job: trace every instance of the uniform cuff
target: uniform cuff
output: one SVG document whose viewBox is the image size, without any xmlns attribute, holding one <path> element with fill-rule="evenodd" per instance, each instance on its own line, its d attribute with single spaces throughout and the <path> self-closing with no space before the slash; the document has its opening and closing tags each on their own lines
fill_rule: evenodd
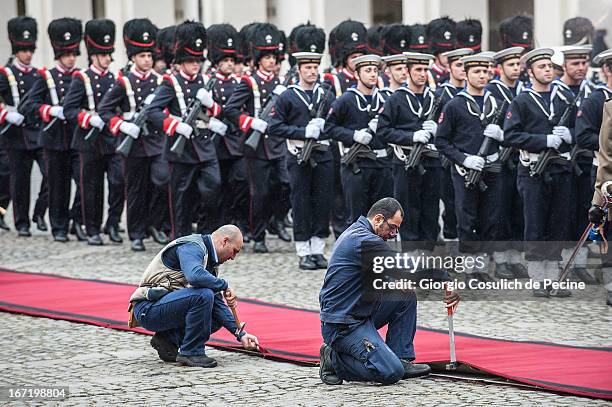
<svg viewBox="0 0 612 407">
<path fill-rule="evenodd" d="M 220 115 L 221 111 L 221 106 L 216 102 L 214 102 L 212 107 L 207 109 L 208 116 L 211 117 L 217 117 Z"/>
<path fill-rule="evenodd" d="M 119 134 L 121 125 L 124 121 L 119 116 L 115 116 L 111 118 L 109 124 L 111 125 L 109 126 L 111 133 L 115 136 Z"/>
<path fill-rule="evenodd" d="M 0 109 L 0 124 L 3 124 L 5 122 L 7 114 L 8 114 L 8 110 L 1 108 Z"/>
<path fill-rule="evenodd" d="M 91 119 L 92 115 L 84 111 L 83 111 L 78 114 L 77 120 L 79 127 L 83 128 L 84 129 L 89 129 L 90 126 L 89 123 Z"/>
<path fill-rule="evenodd" d="M 176 128 L 180 122 L 179 120 L 169 117 L 168 117 L 164 119 L 163 126 L 163 131 L 169 135 L 169 136 L 173 136 L 176 130 Z"/>
<path fill-rule="evenodd" d="M 50 113 L 51 105 L 43 104 L 39 109 L 39 113 L 42 120 L 47 123 L 50 122 L 51 118 Z"/>
<path fill-rule="evenodd" d="M 246 133 L 251 129 L 252 121 L 253 123 L 253 118 L 245 114 L 244 114 L 240 116 L 239 123 L 240 129 L 245 133 Z"/>
</svg>

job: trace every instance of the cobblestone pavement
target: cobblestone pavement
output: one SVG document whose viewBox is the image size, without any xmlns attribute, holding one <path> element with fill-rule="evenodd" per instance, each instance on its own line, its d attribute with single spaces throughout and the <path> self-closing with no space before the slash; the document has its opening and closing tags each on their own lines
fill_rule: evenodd
<svg viewBox="0 0 612 407">
<path fill-rule="evenodd" d="M 392 386 L 353 383 L 335 387 L 323 385 L 318 378 L 318 369 L 271 361 L 238 353 L 209 349 L 207 353 L 218 360 L 219 366 L 214 369 L 188 368 L 161 362 L 148 343 L 148 336 L 63 321 L 0 313 L 3 333 L 0 337 L 0 385 L 56 384 L 70 386 L 70 398 L 60 405 L 98 405 L 123 404 L 188 405 L 194 403 L 209 405 L 224 405 L 237 402 L 258 405 L 441 405 L 516 405 L 537 404 L 564 405 L 610 405 L 601 401 L 506 386 L 454 381 L 433 377 L 402 382 Z M 611 346 L 612 328 L 612 308 L 605 305 L 602 287 L 591 287 L 574 299 L 532 301 L 527 297 L 509 301 L 463 301 L 455 318 L 456 331 L 505 339 L 550 341 L 575 345 Z M 33 230 L 33 238 L 19 239 L 14 232 L 0 232 L 0 266 L 17 270 L 137 283 L 146 265 L 160 246 L 148 240 L 145 253 L 131 253 L 128 244 L 91 247 L 73 240 L 67 244 L 53 243 L 49 235 Z M 269 239 L 270 254 L 253 255 L 249 244 L 235 261 L 223 265 L 219 270 L 241 296 L 313 309 L 318 308 L 318 293 L 324 275 L 324 271 L 308 272 L 299 271 L 292 246 L 273 237 Z M 419 325 L 446 330 L 445 312 L 439 301 L 428 300 L 419 302 Z"/>
</svg>

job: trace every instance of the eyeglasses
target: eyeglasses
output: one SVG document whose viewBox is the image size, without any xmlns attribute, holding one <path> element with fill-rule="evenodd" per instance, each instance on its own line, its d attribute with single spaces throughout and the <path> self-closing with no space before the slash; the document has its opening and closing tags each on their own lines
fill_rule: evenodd
<svg viewBox="0 0 612 407">
<path fill-rule="evenodd" d="M 395 225 L 389 223 L 387 218 L 385 217 L 383 217 L 384 221 L 389 228 L 391 233 L 393 234 L 397 234 L 399 230 L 399 226 Z"/>
</svg>

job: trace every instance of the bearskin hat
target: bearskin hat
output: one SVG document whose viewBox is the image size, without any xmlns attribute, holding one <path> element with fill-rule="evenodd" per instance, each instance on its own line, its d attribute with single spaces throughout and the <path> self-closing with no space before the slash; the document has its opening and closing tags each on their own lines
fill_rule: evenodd
<svg viewBox="0 0 612 407">
<path fill-rule="evenodd" d="M 381 32 L 381 43 L 384 56 L 385 55 L 401 54 L 410 50 L 411 32 L 409 26 L 397 23 L 398 24 L 391 24 L 384 27 Z"/>
<path fill-rule="evenodd" d="M 582 17 L 575 17 L 565 21 L 563 28 L 564 45 L 578 45 L 591 44 L 594 36 L 594 27 L 592 23 L 588 18 Z"/>
<path fill-rule="evenodd" d="M 238 32 L 231 24 L 214 24 L 209 27 L 207 31 L 208 39 L 208 58 L 213 65 L 217 65 L 221 60 L 227 57 L 231 57 L 237 59 L 239 45 L 238 38 Z"/>
<path fill-rule="evenodd" d="M 164 28 L 158 31 L 157 36 L 156 42 L 157 46 L 157 52 L 162 60 L 163 59 L 168 67 L 172 64 L 174 57 L 174 48 L 176 32 L 176 26 L 172 25 Z"/>
<path fill-rule="evenodd" d="M 145 18 L 146 19 L 133 19 L 126 22 L 123 28 L 123 38 L 128 59 L 137 54 L 143 52 L 149 52 L 154 53 L 156 50 L 157 28 L 150 20 Z"/>
<path fill-rule="evenodd" d="M 502 21 L 499 26 L 499 30 L 501 46 L 503 48 L 508 48 L 516 46 L 520 46 L 526 49 L 526 51 L 533 49 L 533 18 L 530 16 L 522 15 L 508 18 Z"/>
<path fill-rule="evenodd" d="M 9 39 L 12 49 L 12 53 L 14 54 L 19 51 L 25 51 L 29 50 L 33 51 L 36 49 L 37 31 L 37 25 L 36 20 L 30 17 L 21 16 L 13 18 L 8 21 L 7 28 Z"/>
<path fill-rule="evenodd" d="M 114 46 L 115 38 L 115 24 L 112 20 L 106 19 L 95 19 L 87 22 L 85 28 L 85 42 L 88 54 L 90 56 L 97 54 L 112 54 L 115 50 Z"/>
<path fill-rule="evenodd" d="M 409 47 L 411 52 L 418 52 L 427 53 L 429 50 L 429 42 L 427 34 L 427 26 L 419 23 L 410 26 L 411 35 L 410 36 L 410 43 Z"/>
<path fill-rule="evenodd" d="M 282 51 L 280 45 L 282 41 L 282 36 L 280 31 L 272 23 L 257 23 L 246 31 L 246 38 L 249 48 L 249 55 L 255 65 L 258 65 L 259 59 L 266 55 L 271 54 L 275 55 L 278 57 Z"/>
<path fill-rule="evenodd" d="M 200 22 L 190 21 L 187 20 L 177 26 L 174 49 L 174 63 L 179 64 L 191 60 L 204 61 L 204 51 L 206 47 L 207 35 L 206 30 Z"/>
<path fill-rule="evenodd" d="M 83 35 L 82 28 L 82 23 L 80 20 L 72 18 L 62 18 L 51 21 L 48 27 L 48 34 L 54 53 L 55 59 L 57 59 L 61 56 L 69 53 L 73 53 L 78 56 L 80 53 L 80 44 Z"/>
<path fill-rule="evenodd" d="M 442 17 L 433 20 L 428 23 L 426 31 L 426 34 L 429 41 L 429 49 L 434 55 L 451 50 L 456 48 L 456 23 L 450 17 Z"/>
<path fill-rule="evenodd" d="M 349 19 L 342 22 L 335 27 L 330 33 L 328 42 L 328 46 L 333 65 L 337 67 L 345 64 L 348 56 L 354 53 L 366 53 L 367 31 L 363 23 L 355 21 Z"/>
<path fill-rule="evenodd" d="M 456 25 L 456 30 L 457 48 L 469 48 L 477 52 L 481 51 L 482 31 L 482 26 L 480 21 L 475 19 L 466 19 L 458 22 Z"/>
<path fill-rule="evenodd" d="M 381 56 L 383 54 L 381 40 L 381 31 L 383 28 L 383 26 L 374 26 L 367 29 L 367 42 L 366 46 L 369 53 Z"/>
<path fill-rule="evenodd" d="M 296 63 L 295 59 L 290 55 L 295 52 L 304 52 L 323 53 L 325 48 L 325 34 L 322 28 L 318 28 L 314 25 L 307 23 L 308 24 L 303 24 L 296 27 L 291 31 L 289 38 L 289 61 L 292 66 Z"/>
</svg>

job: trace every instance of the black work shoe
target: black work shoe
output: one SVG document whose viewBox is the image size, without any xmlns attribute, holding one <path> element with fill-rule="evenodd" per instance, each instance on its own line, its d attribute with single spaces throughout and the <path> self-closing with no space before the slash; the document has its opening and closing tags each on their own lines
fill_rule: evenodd
<svg viewBox="0 0 612 407">
<path fill-rule="evenodd" d="M 550 293 L 547 289 L 541 288 L 536 288 L 538 289 L 533 289 L 533 296 L 539 298 L 548 298 L 550 297 Z"/>
<path fill-rule="evenodd" d="M 153 227 L 149 227 L 148 230 L 149 233 L 152 238 L 156 243 L 164 245 L 168 243 L 170 241 L 168 237 L 164 232 Z"/>
<path fill-rule="evenodd" d="M 131 246 L 131 250 L 134 251 L 145 251 L 145 247 L 143 242 L 142 239 L 136 239 L 132 241 Z"/>
<path fill-rule="evenodd" d="M 584 268 L 580 267 L 581 268 L 573 268 L 572 270 L 572 274 L 576 281 L 583 282 L 588 285 L 597 285 L 598 281 Z"/>
<path fill-rule="evenodd" d="M 606 304 L 609 306 L 612 306 L 612 292 L 608 291 L 607 296 Z"/>
<path fill-rule="evenodd" d="M 467 274 L 465 276 L 465 281 L 468 282 L 472 279 L 474 279 L 480 282 L 494 282 L 497 280 L 488 274 L 489 273 L 483 272 L 473 272 L 475 273 Z"/>
<path fill-rule="evenodd" d="M 78 241 L 84 241 L 88 240 L 87 235 L 84 230 L 81 224 L 75 221 L 73 221 L 70 229 L 70 233 L 76 235 Z"/>
<path fill-rule="evenodd" d="M 416 364 L 411 362 L 404 359 L 399 359 L 404 367 L 404 374 L 403 379 L 415 378 L 420 377 L 426 376 L 430 374 L 431 370 L 430 366 L 426 364 Z"/>
<path fill-rule="evenodd" d="M 104 243 L 100 235 L 98 234 L 94 234 L 96 235 L 88 236 L 87 239 L 87 243 L 88 245 L 97 246 L 102 246 Z"/>
<path fill-rule="evenodd" d="M 205 355 L 201 356 L 185 356 L 178 354 L 175 361 L 182 365 L 185 365 L 193 367 L 212 368 L 217 366 L 216 360 Z"/>
<path fill-rule="evenodd" d="M 563 298 L 571 297 L 572 293 L 570 290 L 564 289 L 557 289 L 555 290 L 549 290 L 549 293 L 550 297 Z"/>
<path fill-rule="evenodd" d="M 106 232 L 109 236 L 109 238 L 112 242 L 117 243 L 122 243 L 123 241 L 122 237 L 119 235 L 119 231 L 117 226 L 113 225 L 110 225 L 106 227 Z"/>
<path fill-rule="evenodd" d="M 69 239 L 66 232 L 62 231 L 59 231 L 55 233 L 54 237 L 54 241 L 64 243 L 69 241 Z"/>
<path fill-rule="evenodd" d="M 283 241 L 287 242 L 291 242 L 291 237 L 288 232 L 287 232 L 283 223 L 281 222 L 276 222 L 276 224 L 277 236 Z"/>
<path fill-rule="evenodd" d="M 36 215 L 33 220 L 33 222 L 37 224 L 38 231 L 39 230 L 45 232 L 48 230 L 48 227 L 45 220 L 44 221 L 44 217 L 40 215 Z"/>
<path fill-rule="evenodd" d="M 253 253 L 268 253 L 268 249 L 265 243 L 265 241 L 258 241 L 260 242 L 255 242 L 253 246 Z"/>
<path fill-rule="evenodd" d="M 293 223 L 292 221 L 289 217 L 289 215 L 286 215 L 282 221 L 284 226 L 288 228 L 292 228 L 293 227 Z"/>
<path fill-rule="evenodd" d="M 323 383 L 330 385 L 339 385 L 343 383 L 343 380 L 338 377 L 332 366 L 331 354 L 332 350 L 330 346 L 323 344 L 320 349 L 320 363 L 319 376 Z"/>
<path fill-rule="evenodd" d="M 21 237 L 31 237 L 31 233 L 28 227 L 26 226 L 21 226 L 23 227 L 19 227 L 17 231 L 18 231 L 18 236 Z"/>
<path fill-rule="evenodd" d="M 328 265 L 327 259 L 321 254 L 310 255 L 312 261 L 314 262 L 318 270 L 319 269 L 327 269 Z"/>
<path fill-rule="evenodd" d="M 515 277 L 514 273 L 511 270 L 506 263 L 495 263 L 495 272 L 494 274 L 496 278 L 503 279 L 514 279 Z"/>
<path fill-rule="evenodd" d="M 303 270 L 316 270 L 317 268 L 316 264 L 313 262 L 310 256 L 300 256 L 299 261 L 299 268 Z"/>
<path fill-rule="evenodd" d="M 178 354 L 178 348 L 168 337 L 164 332 L 156 332 L 150 341 L 151 346 L 157 351 L 160 359 L 165 362 L 176 362 Z"/>
<path fill-rule="evenodd" d="M 4 216 L 0 215 L 0 229 L 8 231 L 10 230 L 10 228 L 6 223 L 4 219 Z"/>
<path fill-rule="evenodd" d="M 514 274 L 515 278 L 529 278 L 529 275 L 527 269 L 523 264 L 519 263 L 514 263 L 516 264 L 510 264 L 509 267 L 513 274 Z"/>
</svg>

